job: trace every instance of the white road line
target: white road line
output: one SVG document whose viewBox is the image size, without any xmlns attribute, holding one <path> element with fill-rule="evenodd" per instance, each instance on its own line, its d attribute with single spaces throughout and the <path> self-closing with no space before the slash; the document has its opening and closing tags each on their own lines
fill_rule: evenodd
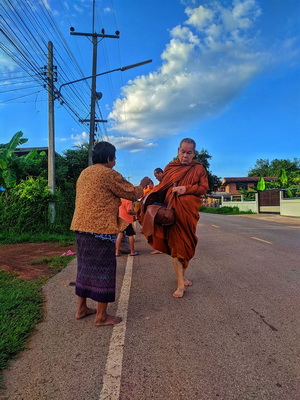
<svg viewBox="0 0 300 400">
<path fill-rule="evenodd" d="M 251 237 L 252 239 L 266 243 L 271 244 L 273 244 L 273 242 L 267 241 L 259 238 L 253 237 Z"/>
<path fill-rule="evenodd" d="M 213 227 L 219 228 L 220 226 L 212 224 Z"/>
<path fill-rule="evenodd" d="M 122 370 L 123 353 L 125 340 L 126 327 L 128 307 L 132 277 L 133 257 L 127 257 L 126 267 L 117 310 L 117 315 L 122 317 L 122 322 L 113 327 L 112 335 L 103 379 L 103 385 L 99 400 L 118 400 L 120 393 L 121 376 Z"/>
</svg>

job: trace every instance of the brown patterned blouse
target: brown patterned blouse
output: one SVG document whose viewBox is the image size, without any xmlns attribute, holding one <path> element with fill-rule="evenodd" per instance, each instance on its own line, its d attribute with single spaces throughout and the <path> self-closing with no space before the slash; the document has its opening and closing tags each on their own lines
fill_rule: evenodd
<svg viewBox="0 0 300 400">
<path fill-rule="evenodd" d="M 123 220 L 117 216 L 120 204 L 121 204 L 120 198 L 135 200 L 141 197 L 143 193 L 143 186 L 135 186 L 123 178 L 121 174 L 116 171 L 101 164 L 95 164 L 88 167 L 81 172 L 76 184 L 76 194 L 75 209 L 70 229 L 78 231 L 93 233 L 112 234 L 124 231 L 128 224 Z"/>
</svg>

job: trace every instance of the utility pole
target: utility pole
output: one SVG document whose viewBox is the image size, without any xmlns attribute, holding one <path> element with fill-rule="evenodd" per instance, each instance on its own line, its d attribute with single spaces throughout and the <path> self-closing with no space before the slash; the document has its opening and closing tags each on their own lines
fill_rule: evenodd
<svg viewBox="0 0 300 400">
<path fill-rule="evenodd" d="M 53 79 L 55 74 L 53 71 L 54 68 L 53 63 L 53 44 L 50 40 L 48 43 L 48 58 L 47 77 L 48 87 L 47 85 L 48 93 L 48 186 L 52 195 L 55 193 L 55 156 L 54 123 L 54 87 L 53 82 L 57 79 Z M 50 221 L 53 224 L 55 220 L 55 203 L 49 203 Z"/>
<path fill-rule="evenodd" d="M 97 64 L 97 50 L 98 38 L 114 38 L 119 39 L 119 33 L 117 30 L 115 35 L 106 35 L 104 29 L 102 29 L 101 34 L 97 34 L 94 30 L 94 9 L 95 1 L 93 4 L 93 14 L 92 33 L 85 33 L 75 32 L 74 28 L 70 28 L 70 34 L 80 36 L 92 37 L 93 50 L 92 61 L 92 78 L 91 95 L 90 118 L 89 120 L 83 120 L 80 122 L 89 122 L 90 124 L 89 140 L 88 157 L 88 165 L 92 165 L 92 154 L 94 145 L 95 135 L 95 122 L 107 122 L 107 120 L 95 120 L 95 108 L 97 96 L 96 93 L 96 86 Z"/>
</svg>

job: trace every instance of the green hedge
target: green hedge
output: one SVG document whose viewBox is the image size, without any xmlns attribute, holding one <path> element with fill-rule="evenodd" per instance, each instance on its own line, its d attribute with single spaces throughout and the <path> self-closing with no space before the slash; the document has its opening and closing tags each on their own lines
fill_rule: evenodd
<svg viewBox="0 0 300 400">
<path fill-rule="evenodd" d="M 231 215 L 242 214 L 253 214 L 253 212 L 251 211 L 240 211 L 238 207 L 236 206 L 232 207 L 226 206 L 218 208 L 219 207 L 209 207 L 202 205 L 200 208 L 200 212 L 206 213 L 221 214 Z"/>
<path fill-rule="evenodd" d="M 70 194 L 67 190 L 64 194 L 58 189 L 53 197 L 47 186 L 47 180 L 41 177 L 35 178 L 30 177 L 9 190 L 0 193 L 0 211 L 1 233 L 8 235 L 15 232 L 19 235 L 25 233 L 35 234 L 38 233 L 66 233 L 69 229 L 73 212 L 74 198 L 70 198 Z M 54 224 L 50 222 L 49 203 L 55 203 L 56 216 Z"/>
</svg>

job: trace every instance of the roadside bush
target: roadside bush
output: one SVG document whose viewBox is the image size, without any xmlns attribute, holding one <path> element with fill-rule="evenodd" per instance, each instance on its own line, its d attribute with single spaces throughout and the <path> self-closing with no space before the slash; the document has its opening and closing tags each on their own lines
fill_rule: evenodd
<svg viewBox="0 0 300 400">
<path fill-rule="evenodd" d="M 205 206 L 202 205 L 200 208 L 200 212 L 206 213 L 221 214 L 231 215 L 242 214 L 253 214 L 253 212 L 251 211 L 240 211 L 238 207 L 236 206 L 232 207 L 226 206 L 218 208 L 213 207 L 209 207 Z"/>
<path fill-rule="evenodd" d="M 42 177 L 34 178 L 30 177 L 21 182 L 13 188 L 1 193 L 0 198 L 1 226 L 1 231 L 9 233 L 15 232 L 19 234 L 25 233 L 41 233 L 45 232 L 64 233 L 68 231 L 73 210 L 69 205 L 72 200 L 64 197 L 60 190 L 53 196 L 48 189 L 47 180 Z M 56 216 L 55 223 L 51 224 L 49 217 L 49 205 L 52 201 L 55 205 L 56 209 Z"/>
</svg>

